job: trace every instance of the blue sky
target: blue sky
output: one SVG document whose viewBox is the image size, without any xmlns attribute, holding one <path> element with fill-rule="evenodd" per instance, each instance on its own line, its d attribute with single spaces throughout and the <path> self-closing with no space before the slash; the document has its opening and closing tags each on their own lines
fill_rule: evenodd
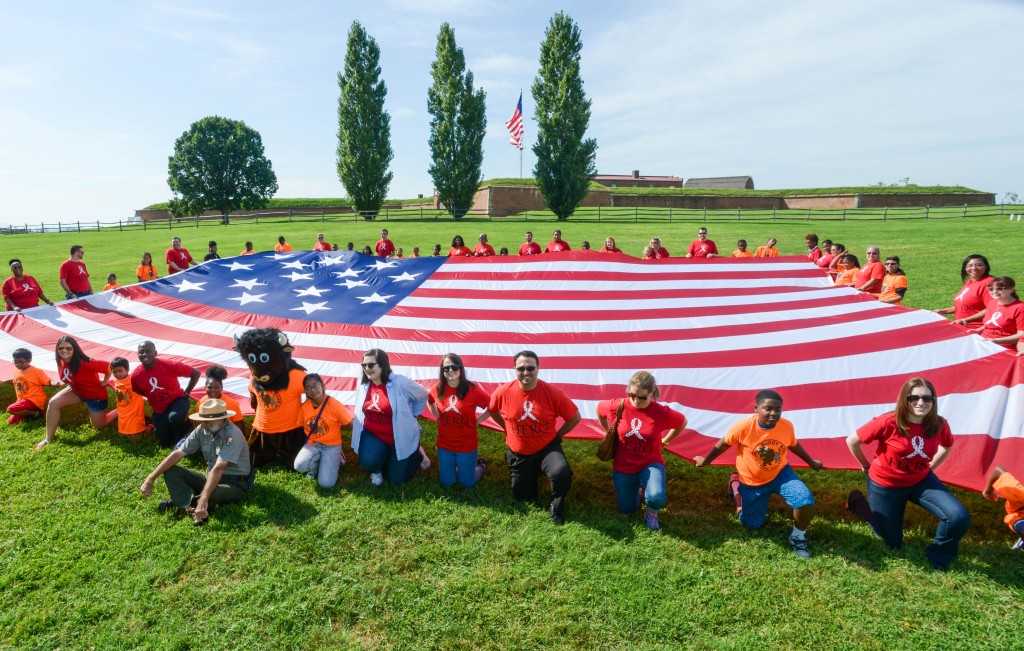
<svg viewBox="0 0 1024 651">
<path fill-rule="evenodd" d="M 889 183 L 905 178 L 920 184 L 961 184 L 997 193 L 1024 192 L 1021 161 L 1024 51 L 1019 42 L 1024 2 L 988 0 L 821 3 L 816 1 L 756 2 L 507 3 L 484 0 L 380 0 L 374 3 L 326 2 L 23 2 L 0 0 L 4 26 L 0 47 L 0 223 L 127 219 L 138 208 L 170 197 L 165 175 L 174 140 L 196 120 L 214 114 L 242 120 L 260 132 L 280 183 L 279 197 L 332 197 L 344 195 L 335 170 L 337 83 L 351 21 L 359 19 L 380 45 L 394 152 L 391 198 L 431 195 L 426 97 L 438 27 L 448 20 L 487 99 L 488 135 L 485 141 L 484 178 L 519 175 L 519 157 L 503 126 L 523 88 L 528 148 L 535 133 L 529 89 L 537 72 L 539 45 L 552 14 L 561 8 L 574 18 L 583 33 L 583 83 L 593 103 L 589 135 L 598 141 L 597 168 L 602 173 L 672 174 L 681 177 L 750 174 L 760 189 Z M 534 161 L 527 147 L 523 171 L 529 176 Z"/>
</svg>

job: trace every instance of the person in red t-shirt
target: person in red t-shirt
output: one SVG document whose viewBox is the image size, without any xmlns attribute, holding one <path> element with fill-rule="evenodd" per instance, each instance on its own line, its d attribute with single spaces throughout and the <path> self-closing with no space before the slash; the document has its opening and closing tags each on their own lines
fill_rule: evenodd
<svg viewBox="0 0 1024 651">
<path fill-rule="evenodd" d="M 107 409 L 108 401 L 107 384 L 111 375 L 109 362 L 92 359 L 85 354 L 76 340 L 67 334 L 57 340 L 55 347 L 58 377 L 67 386 L 51 398 L 46 410 L 46 436 L 34 447 L 37 451 L 53 441 L 61 418 L 63 409 L 84 402 L 87 406 L 90 422 L 94 428 L 101 429 L 114 420 L 116 413 L 108 417 Z M 102 380 L 97 379 L 102 375 Z"/>
<path fill-rule="evenodd" d="M 12 276 L 4 281 L 2 287 L 2 295 L 8 311 L 18 311 L 38 306 L 39 300 L 43 300 L 48 306 L 54 304 L 47 298 L 35 278 L 24 273 L 22 263 L 19 259 L 15 258 L 8 261 Z"/>
<path fill-rule="evenodd" d="M 617 248 L 615 240 L 611 237 L 607 237 L 605 240 L 604 246 L 598 250 L 602 253 L 621 253 L 621 249 Z"/>
<path fill-rule="evenodd" d="M 924 378 L 916 377 L 905 381 L 898 395 L 895 411 L 876 417 L 847 438 L 847 445 L 867 476 L 867 498 L 858 490 L 851 491 L 846 508 L 869 524 L 875 533 L 892 549 L 902 546 L 904 513 L 908 502 L 916 504 L 937 516 L 940 521 L 934 540 L 926 548 L 926 555 L 935 569 L 943 570 L 957 558 L 959 543 L 968 528 L 970 520 L 967 510 L 936 476 L 934 472 L 947 458 L 953 444 L 953 437 L 947 421 L 938 415 L 937 396 L 933 384 Z M 874 460 L 869 461 L 863 449 L 863 444 L 876 443 Z"/>
<path fill-rule="evenodd" d="M 318 233 L 316 242 L 313 248 L 314 251 L 331 251 L 332 249 L 331 244 L 324 239 L 324 233 Z"/>
<path fill-rule="evenodd" d="M 495 256 L 495 251 L 492 245 L 488 244 L 488 239 L 486 233 L 481 233 L 478 239 L 478 243 L 475 247 L 474 252 L 474 256 L 481 257 Z"/>
<path fill-rule="evenodd" d="M 715 258 L 718 254 L 718 250 L 716 244 L 707 237 L 708 232 L 706 228 L 700 227 L 698 231 L 698 239 L 690 243 L 686 257 L 689 258 Z"/>
<path fill-rule="evenodd" d="M 381 238 L 375 245 L 375 249 L 377 257 L 388 258 L 395 254 L 396 250 L 394 243 L 389 238 L 388 240 L 389 233 L 387 229 L 381 229 Z"/>
<path fill-rule="evenodd" d="M 188 250 L 182 247 L 180 238 L 176 236 L 172 238 L 172 245 L 165 253 L 165 258 L 168 268 L 168 275 L 186 270 L 192 265 L 198 264 L 190 254 Z"/>
<path fill-rule="evenodd" d="M 158 359 L 155 344 L 148 340 L 138 344 L 137 353 L 141 364 L 131 372 L 131 384 L 135 393 L 146 398 L 151 408 L 156 436 L 160 445 L 164 447 L 173 447 L 188 434 L 189 428 L 188 416 L 190 408 L 189 395 L 201 377 L 200 371 L 183 363 Z M 181 377 L 188 378 L 187 388 L 183 391 L 178 380 Z"/>
<path fill-rule="evenodd" d="M 553 233 L 553 239 L 547 245 L 545 249 L 545 253 L 555 253 L 569 251 L 571 250 L 569 243 L 561 239 L 561 231 L 557 228 Z"/>
<path fill-rule="evenodd" d="M 473 251 L 466 246 L 461 235 L 455 235 L 452 240 L 448 255 L 450 257 L 462 257 L 473 256 Z"/>
<path fill-rule="evenodd" d="M 1024 334 L 1024 302 L 1020 301 L 1015 289 L 1015 282 L 1012 278 L 1004 276 L 992 279 L 987 286 L 989 294 L 986 309 L 971 317 L 958 321 L 962 324 L 982 320 L 982 324 L 971 331 L 1011 350 L 1017 350 Z"/>
<path fill-rule="evenodd" d="M 1020 537 L 1012 549 L 1024 551 L 1024 486 L 1010 473 L 1000 466 L 996 466 L 991 473 L 982 494 L 988 501 L 997 502 L 1000 497 L 1006 500 L 1005 505 L 1006 514 L 1003 521 Z"/>
<path fill-rule="evenodd" d="M 980 254 L 971 254 L 964 259 L 961 270 L 961 279 L 964 284 L 962 288 L 954 298 L 952 307 L 936 309 L 934 313 L 944 315 L 953 314 L 953 322 L 959 325 L 963 325 L 960 321 L 974 316 L 985 309 L 989 296 L 987 288 L 992 279 L 989 262 L 986 257 Z"/>
<path fill-rule="evenodd" d="M 538 378 L 539 358 L 533 351 L 525 350 L 513 356 L 517 379 L 500 386 L 493 394 L 488 407 L 491 417 L 506 432 L 506 460 L 509 466 L 513 496 L 519 501 L 534 501 L 538 494 L 538 479 L 541 472 L 550 479 L 552 495 L 549 511 L 553 522 L 557 525 L 563 524 L 565 519 L 565 499 L 571 485 L 572 473 L 561 446 L 561 439 L 580 422 L 580 411 L 564 392 Z M 559 417 L 564 423 L 555 429 Z"/>
<path fill-rule="evenodd" d="M 61 264 L 59 271 L 59 282 L 66 294 L 66 299 L 76 298 L 91 295 L 92 289 L 88 271 L 82 259 L 85 251 L 81 245 L 71 245 L 70 250 L 70 258 Z"/>
<path fill-rule="evenodd" d="M 885 269 L 880 258 L 880 249 L 876 246 L 869 246 L 866 250 L 866 258 L 867 260 L 857 273 L 854 280 L 854 285 L 857 290 L 876 296 L 881 293 L 883 280 L 885 275 Z"/>
<path fill-rule="evenodd" d="M 539 244 L 533 241 L 533 233 L 530 231 L 526 231 L 524 236 L 525 242 L 519 248 L 519 256 L 532 255 L 537 255 L 541 253 L 541 249 Z"/>
<path fill-rule="evenodd" d="M 639 371 L 633 375 L 627 387 L 627 398 L 613 399 L 599 403 L 597 410 L 598 420 L 605 431 L 609 430 L 609 422 L 617 422 L 616 435 L 619 440 L 613 463 L 613 483 L 616 493 L 619 512 L 625 514 L 633 513 L 639 509 L 642 496 L 646 504 L 645 521 L 650 530 L 660 530 L 658 511 L 665 507 L 667 486 L 665 461 L 662 452 L 662 448 L 682 432 L 687 422 L 683 415 L 658 402 L 659 392 L 654 376 L 647 371 Z"/>
<path fill-rule="evenodd" d="M 808 233 L 805 237 L 805 242 L 808 249 L 808 257 L 811 261 L 816 263 L 821 258 L 823 254 L 822 250 L 818 248 L 818 236 L 814 233 Z"/>
<path fill-rule="evenodd" d="M 428 396 L 428 406 L 436 421 L 438 433 L 437 443 L 439 478 L 442 486 L 452 486 L 457 480 L 466 488 L 474 487 L 486 470 L 487 461 L 478 458 L 478 437 L 477 426 L 489 416 L 487 410 L 491 396 L 476 384 L 468 380 L 462 360 L 456 353 L 448 353 L 441 360 L 439 381 Z M 483 410 L 478 416 L 477 409 Z"/>
<path fill-rule="evenodd" d="M 661 259 L 670 257 L 670 253 L 668 251 L 662 244 L 661 240 L 657 236 L 650 239 L 649 245 L 652 251 L 652 259 Z"/>
</svg>

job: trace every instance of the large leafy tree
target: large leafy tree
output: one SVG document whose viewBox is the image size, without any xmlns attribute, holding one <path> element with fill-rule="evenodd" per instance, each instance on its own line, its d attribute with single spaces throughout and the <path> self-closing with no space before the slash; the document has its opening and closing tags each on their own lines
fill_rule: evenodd
<svg viewBox="0 0 1024 651">
<path fill-rule="evenodd" d="M 443 23 L 437 37 L 436 58 L 431 67 L 433 82 L 428 90 L 427 105 L 431 118 L 429 144 L 433 161 L 429 170 L 440 201 L 455 218 L 461 218 L 468 210 L 482 177 L 483 141 L 486 129 L 485 93 L 482 89 L 474 90 L 474 74 L 466 68 L 463 50 L 456 45 L 454 32 L 448 23 Z"/>
<path fill-rule="evenodd" d="M 380 76 L 381 70 L 379 64 L 380 52 L 376 42 L 365 30 L 359 22 L 354 21 L 349 32 L 344 70 L 337 75 L 339 84 L 337 169 L 339 178 L 355 208 L 368 219 L 374 218 L 385 198 L 393 175 L 388 169 L 394 154 L 390 143 L 390 115 L 383 109 L 387 90 Z"/>
<path fill-rule="evenodd" d="M 169 157 L 168 184 L 174 196 L 170 202 L 170 210 L 175 216 L 196 215 L 208 209 L 219 210 L 227 224 L 229 211 L 240 209 L 257 209 L 265 206 L 278 189 L 278 183 L 270 161 L 265 156 L 261 135 L 243 122 L 211 115 L 194 123 L 175 142 L 173 155 Z"/>
<path fill-rule="evenodd" d="M 586 194 L 591 177 L 596 174 L 595 159 L 597 147 L 596 140 L 585 138 L 590 118 L 590 101 L 586 98 L 580 73 L 580 54 L 582 46 L 579 29 L 569 16 L 560 12 L 551 19 L 541 46 L 539 75 L 535 78 L 532 88 L 538 130 L 536 142 L 532 149 L 536 157 L 534 172 L 539 187 L 547 205 L 556 215 L 559 220 L 565 220 L 573 213 Z"/>
</svg>

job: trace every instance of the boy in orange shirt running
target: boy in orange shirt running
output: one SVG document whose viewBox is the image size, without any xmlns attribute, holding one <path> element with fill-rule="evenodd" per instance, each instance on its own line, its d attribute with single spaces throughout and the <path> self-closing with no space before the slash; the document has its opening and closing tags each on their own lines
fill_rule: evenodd
<svg viewBox="0 0 1024 651">
<path fill-rule="evenodd" d="M 11 414 L 7 421 L 8 425 L 14 425 L 23 421 L 25 417 L 32 418 L 40 416 L 46 407 L 47 397 L 42 387 L 57 385 L 44 372 L 36 367 L 31 366 L 32 352 L 25 348 L 18 348 L 12 352 L 12 358 L 15 369 L 12 380 L 5 381 L 14 385 L 16 401 L 7 407 L 7 411 Z"/>
<path fill-rule="evenodd" d="M 706 457 L 696 456 L 694 460 L 697 467 L 704 467 L 733 445 L 737 445 L 736 466 L 739 477 L 738 493 L 741 499 L 740 522 L 750 528 L 761 528 L 766 522 L 768 502 L 772 494 L 779 494 L 793 510 L 794 527 L 789 539 L 792 550 L 801 558 L 810 558 L 806 535 L 806 530 L 814 515 L 815 505 L 813 495 L 788 464 L 786 452 L 791 451 L 815 470 L 821 470 L 822 462 L 812 458 L 796 440 L 792 423 L 782 417 L 782 397 L 775 391 L 766 389 L 757 393 L 755 400 L 755 415 L 735 423 L 723 438 L 716 443 Z"/>
<path fill-rule="evenodd" d="M 1024 486 L 1015 477 L 999 465 L 992 472 L 982 494 L 985 498 L 996 503 L 1001 496 L 1006 500 L 1005 506 L 1007 513 L 1003 521 L 1019 536 L 1018 540 L 1011 549 L 1024 551 Z"/>
<path fill-rule="evenodd" d="M 116 402 L 116 409 L 108 414 L 108 425 L 115 417 L 118 422 L 118 432 L 130 441 L 139 441 L 144 434 L 154 429 L 153 424 L 147 424 L 145 414 L 145 401 L 143 397 L 133 391 L 129 371 L 129 363 L 124 357 L 115 357 L 110 364 Z"/>
</svg>

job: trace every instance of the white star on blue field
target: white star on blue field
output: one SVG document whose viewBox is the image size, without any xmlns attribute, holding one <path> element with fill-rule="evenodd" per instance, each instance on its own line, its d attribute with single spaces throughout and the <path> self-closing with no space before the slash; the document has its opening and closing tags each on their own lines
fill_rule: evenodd
<svg viewBox="0 0 1024 651">
<path fill-rule="evenodd" d="M 398 259 L 382 259 L 350 251 L 337 252 L 299 252 L 284 254 L 268 252 L 237 259 L 211 261 L 185 271 L 147 283 L 146 288 L 157 293 L 209 306 L 280 318 L 310 318 L 318 321 L 370 325 L 385 314 L 432 275 L 446 261 L 445 257 L 429 257 Z"/>
</svg>

